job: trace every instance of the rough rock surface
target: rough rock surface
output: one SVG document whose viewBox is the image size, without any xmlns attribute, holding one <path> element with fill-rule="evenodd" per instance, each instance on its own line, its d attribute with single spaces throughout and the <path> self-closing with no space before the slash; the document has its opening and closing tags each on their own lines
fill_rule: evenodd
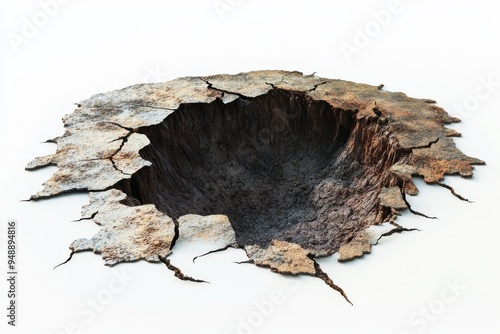
<svg viewBox="0 0 500 334">
<path fill-rule="evenodd" d="M 113 189 L 105 192 L 90 193 L 90 204 L 84 208 L 84 214 L 93 211 L 91 216 L 95 223 L 103 227 L 92 239 L 78 239 L 71 244 L 70 248 L 73 252 L 92 251 L 102 255 L 106 265 L 114 265 L 121 262 L 129 262 L 143 259 L 150 262 L 159 262 L 159 257 L 165 257 L 170 254 L 171 245 L 175 235 L 175 224 L 171 218 L 156 209 L 154 205 L 127 206 L 119 202 L 126 199 L 126 195 L 119 190 Z"/>
<path fill-rule="evenodd" d="M 261 266 L 269 267 L 274 271 L 293 275 L 304 274 L 314 275 L 315 273 L 314 261 L 308 257 L 309 253 L 297 244 L 287 242 L 283 241 L 273 240 L 269 246 L 265 249 L 255 245 L 245 247 L 248 256 L 256 265 Z"/>
<path fill-rule="evenodd" d="M 401 193 L 401 189 L 396 186 L 386 188 L 382 188 L 378 196 L 380 205 L 385 207 L 392 208 L 398 211 L 404 211 L 407 207 L 406 202 L 405 202 Z"/>
<path fill-rule="evenodd" d="M 181 217 L 178 219 L 179 225 L 179 241 L 202 241 L 221 244 L 219 246 L 236 245 L 236 236 L 229 220 L 227 216 L 223 215 L 218 215 L 202 216 L 190 214 Z"/>
<path fill-rule="evenodd" d="M 90 190 L 90 203 L 83 208 L 83 219 L 93 219 L 102 229 L 94 238 L 75 240 L 70 247 L 73 252 L 90 251 L 99 252 L 108 265 L 141 259 L 153 262 L 163 261 L 179 278 L 197 281 L 186 276 L 167 259 L 177 240 L 202 240 L 227 247 L 238 247 L 245 250 L 251 262 L 284 274 L 316 276 L 346 297 L 313 258 L 339 253 L 339 261 L 346 261 L 370 252 L 371 248 L 382 237 L 408 230 L 394 223 L 399 211 L 411 208 L 405 196 L 419 193 L 411 177 L 421 175 L 427 183 L 439 183 L 445 175 L 456 174 L 471 178 L 473 165 L 485 162 L 465 155 L 456 148 L 452 138 L 460 135 L 444 125 L 460 121 L 450 116 L 432 100 L 411 98 L 402 93 L 386 92 L 379 87 L 282 71 L 257 71 L 232 75 L 180 78 L 166 83 L 136 85 L 116 91 L 95 95 L 79 104 L 73 113 L 64 117 L 65 134 L 48 141 L 58 144 L 55 154 L 34 159 L 25 169 L 30 170 L 54 164 L 59 169 L 30 200 L 37 200 L 73 191 Z M 366 229 L 389 221 L 397 227 L 376 238 Z"/>
<path fill-rule="evenodd" d="M 371 252 L 372 243 L 373 243 L 371 235 L 368 232 L 364 231 L 358 234 L 350 243 L 342 245 L 339 250 L 339 254 L 338 261 L 342 262 L 345 261 L 360 257 L 367 253 Z"/>
</svg>

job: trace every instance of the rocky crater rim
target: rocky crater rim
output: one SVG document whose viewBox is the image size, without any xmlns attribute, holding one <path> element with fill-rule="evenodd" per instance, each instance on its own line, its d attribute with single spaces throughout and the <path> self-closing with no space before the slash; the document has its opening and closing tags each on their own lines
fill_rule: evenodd
<svg viewBox="0 0 500 334">
<path fill-rule="evenodd" d="M 450 116 L 431 99 L 416 99 L 375 86 L 284 71 L 257 71 L 232 75 L 180 78 L 165 83 L 141 84 L 110 92 L 95 95 L 79 104 L 74 113 L 64 116 L 65 134 L 46 141 L 57 144 L 56 153 L 33 159 L 25 169 L 32 170 L 52 165 L 59 167 L 56 172 L 30 200 L 36 200 L 76 191 L 89 191 L 89 203 L 83 207 L 81 220 L 93 220 L 101 230 L 90 239 L 77 239 L 70 246 L 72 254 L 89 250 L 101 255 L 107 265 L 143 260 L 163 263 L 180 279 L 205 282 L 186 275 L 167 259 L 177 240 L 206 240 L 220 247 L 207 254 L 233 247 L 244 248 L 250 262 L 283 274 L 316 276 L 347 298 L 345 294 L 322 270 L 314 258 L 339 252 L 339 261 L 348 261 L 370 253 L 372 245 L 378 244 L 381 238 L 417 229 L 400 227 L 395 221 L 400 211 L 408 209 L 412 213 L 431 218 L 411 207 L 406 196 L 419 193 L 411 177 L 422 176 L 427 183 L 440 185 L 462 200 L 468 200 L 443 181 L 445 175 L 472 176 L 473 165 L 485 164 L 482 160 L 464 155 L 455 145 L 453 138 L 461 135 L 445 126 L 460 120 Z M 372 228 L 385 222 L 390 228 L 374 233 Z"/>
<path fill-rule="evenodd" d="M 151 143 L 140 151 L 143 159 L 151 162 L 151 166 L 145 167 L 118 185 L 137 205 L 154 204 L 159 210 L 176 219 L 187 214 L 208 215 L 223 214 L 228 216 L 236 235 L 238 246 L 255 245 L 266 248 L 274 239 L 298 244 L 315 255 L 328 255 L 337 251 L 344 242 L 375 222 L 381 223 L 391 212 L 378 207 L 377 197 L 382 187 L 399 184 L 388 171 L 395 162 L 408 161 L 410 153 L 400 148 L 388 133 L 388 124 L 377 124 L 377 116 L 366 120 L 357 120 L 355 112 L 333 107 L 324 101 L 315 101 L 304 93 L 272 88 L 269 92 L 254 98 L 238 99 L 226 104 L 219 99 L 207 104 L 202 103 L 184 104 L 158 125 L 139 128 L 137 132 L 146 135 Z"/>
</svg>

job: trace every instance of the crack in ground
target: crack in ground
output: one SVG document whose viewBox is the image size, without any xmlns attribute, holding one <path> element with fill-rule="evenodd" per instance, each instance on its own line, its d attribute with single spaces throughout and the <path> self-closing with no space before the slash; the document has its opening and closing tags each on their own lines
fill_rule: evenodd
<svg viewBox="0 0 500 334">
<path fill-rule="evenodd" d="M 314 85 L 312 89 L 308 90 L 308 92 L 311 92 L 316 90 L 318 86 L 326 84 L 330 82 L 331 82 L 331 80 L 329 81 L 325 81 Z"/>
<path fill-rule="evenodd" d="M 130 173 L 127 173 L 123 171 L 117 167 L 115 162 L 112 158 L 111 156 L 109 159 L 111 162 L 114 169 L 125 175 L 134 175 Z"/>
<path fill-rule="evenodd" d="M 193 258 L 193 264 L 197 258 L 203 257 L 208 255 L 211 254 L 224 251 L 230 248 L 232 248 L 237 249 L 241 247 L 239 247 L 236 245 L 231 244 L 226 246 L 225 247 L 210 251 L 203 254 L 197 256 Z"/>
<path fill-rule="evenodd" d="M 76 252 L 72 251 L 69 256 L 69 258 L 65 261 L 54 267 L 53 270 L 54 270 L 60 266 L 61 266 L 69 262 L 72 258 L 75 253 Z"/>
<path fill-rule="evenodd" d="M 266 82 L 264 83 L 270 86 L 274 89 L 279 89 L 278 85 L 282 83 L 288 84 L 285 80 L 284 82 L 285 77 L 283 77 L 280 82 L 276 83 L 277 84 Z M 318 86 L 326 84 L 333 81 L 330 80 L 328 81 L 326 81 L 313 85 L 313 88 L 305 91 L 310 92 L 311 92 L 316 90 Z M 314 73 L 309 76 L 314 76 L 315 72 Z"/>
<path fill-rule="evenodd" d="M 167 110 L 172 111 L 176 111 L 177 109 L 168 108 L 164 107 L 155 106 L 151 105 L 135 105 L 135 107 L 145 107 L 154 109 Z"/>
<path fill-rule="evenodd" d="M 271 83 L 265 82 L 265 84 L 269 85 L 274 89 L 278 89 L 277 85 L 281 84 L 282 83 L 289 84 L 285 81 L 284 80 L 286 76 L 283 76 L 279 82 L 275 84 Z"/>
<path fill-rule="evenodd" d="M 118 123 L 110 121 L 108 121 L 104 123 L 112 124 L 119 127 L 124 129 L 130 132 L 134 132 L 134 129 L 129 127 L 124 126 Z"/>
<path fill-rule="evenodd" d="M 174 272 L 174 276 L 182 280 L 189 281 L 197 283 L 206 283 L 210 284 L 209 282 L 191 277 L 184 274 L 182 272 L 179 268 L 171 264 L 170 260 L 165 257 L 158 255 L 160 262 L 164 263 L 168 269 Z"/>
<path fill-rule="evenodd" d="M 206 88 L 211 89 L 212 89 L 223 93 L 235 95 L 243 99 L 248 100 L 253 99 L 240 93 L 234 92 L 229 91 L 213 87 L 213 84 L 209 82 L 209 81 L 202 78 L 199 79 L 203 81 L 209 86 Z"/>
<path fill-rule="evenodd" d="M 170 249 L 169 249 L 171 252 L 176 243 L 179 238 L 179 223 L 177 219 L 173 217 L 171 218 L 174 223 L 174 236 L 170 244 Z"/>
<path fill-rule="evenodd" d="M 310 259 L 313 260 L 315 269 L 316 270 L 315 277 L 322 279 L 325 283 L 333 289 L 340 293 L 345 299 L 346 301 L 352 305 L 354 304 L 349 300 L 349 299 L 343 289 L 334 283 L 328 275 L 328 274 L 323 271 L 320 266 L 312 256 L 311 255 Z"/>
<path fill-rule="evenodd" d="M 381 234 L 377 240 L 373 245 L 378 245 L 379 241 L 384 237 L 390 236 L 391 235 L 395 233 L 409 232 L 412 231 L 420 231 L 419 229 L 415 228 L 406 228 L 399 225 L 397 227 L 387 232 Z"/>
<path fill-rule="evenodd" d="M 429 142 L 428 144 L 420 146 L 416 146 L 407 148 L 407 150 L 420 149 L 430 148 L 431 146 L 439 141 L 439 136 L 437 139 Z"/>
<path fill-rule="evenodd" d="M 58 140 L 62 137 L 55 137 L 53 138 L 45 140 L 47 141 L 45 141 L 41 143 L 46 143 L 57 144 L 57 140 Z"/>
<path fill-rule="evenodd" d="M 125 175 L 132 175 L 132 174 L 124 172 L 116 166 L 116 162 L 112 158 L 119 153 L 125 144 L 128 140 L 129 137 L 134 133 L 134 129 L 126 127 L 123 126 L 117 123 L 112 122 L 108 122 L 110 123 L 120 127 L 129 131 L 125 136 L 117 138 L 109 143 L 120 140 L 122 141 L 118 149 L 109 157 L 108 158 L 111 162 L 113 166 L 114 169 L 120 172 Z"/>
<path fill-rule="evenodd" d="M 122 141 L 120 145 L 116 151 L 112 153 L 109 157 L 103 158 L 96 158 L 79 160 L 74 162 L 84 162 L 100 160 L 104 160 L 109 159 L 112 164 L 113 168 L 123 174 L 128 176 L 133 175 L 123 171 L 116 166 L 116 162 L 113 159 L 114 156 L 119 153 L 125 144 L 128 140 L 128 139 L 135 131 L 133 128 L 127 127 L 115 122 L 104 122 L 107 123 L 112 124 L 128 131 L 127 135 L 114 139 L 107 144 L 120 140 Z M 32 169 L 34 170 L 48 166 L 58 166 L 57 162 L 51 162 L 47 164 Z M 53 143 L 57 144 L 56 140 L 60 137 L 55 137 L 57 138 L 47 140 L 43 143 Z"/>
<path fill-rule="evenodd" d="M 422 213 L 412 209 L 410 204 L 407 200 L 406 195 L 404 191 L 401 192 L 402 196 L 402 197 L 407 206 L 409 210 L 412 214 L 417 215 L 430 219 L 439 219 L 436 217 L 431 217 L 426 215 Z"/>
<path fill-rule="evenodd" d="M 276 86 L 276 84 L 266 82 L 264 83 L 270 86 L 274 89 L 275 89 L 279 88 Z"/>
<path fill-rule="evenodd" d="M 452 194 L 454 196 L 463 201 L 470 202 L 468 203 L 472 203 L 474 202 L 466 198 L 455 192 L 454 188 L 444 183 L 438 182 L 436 184 L 449 190 Z"/>
<path fill-rule="evenodd" d="M 80 217 L 82 218 L 75 220 L 70 221 L 72 222 L 79 222 L 85 220 L 91 220 L 97 215 L 98 211 L 97 211 L 93 213 L 92 214 L 90 217 Z"/>
</svg>

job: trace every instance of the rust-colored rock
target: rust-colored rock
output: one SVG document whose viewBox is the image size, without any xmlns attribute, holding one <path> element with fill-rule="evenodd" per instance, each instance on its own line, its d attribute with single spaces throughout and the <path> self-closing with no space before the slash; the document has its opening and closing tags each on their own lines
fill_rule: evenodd
<svg viewBox="0 0 500 334">
<path fill-rule="evenodd" d="M 233 75 L 180 78 L 166 83 L 137 85 L 120 90 L 96 95 L 79 103 L 76 111 L 64 118 L 66 133 L 53 140 L 58 146 L 55 154 L 35 159 L 25 168 L 29 170 L 56 164 L 59 169 L 31 199 L 35 200 L 77 190 L 91 190 L 90 204 L 83 208 L 83 216 L 101 225 L 101 231 L 91 239 L 78 239 L 71 246 L 72 252 L 93 251 L 102 255 L 108 265 L 142 259 L 154 262 L 163 261 L 179 278 L 192 280 L 171 264 L 167 258 L 178 240 L 202 240 L 214 243 L 214 248 L 239 247 L 246 251 L 251 262 L 280 273 L 314 275 L 345 295 L 320 268 L 314 258 L 340 253 L 339 260 L 344 261 L 363 256 L 381 237 L 409 230 L 399 226 L 377 237 L 367 231 L 371 226 L 389 222 L 394 225 L 398 212 L 410 207 L 405 195 L 416 195 L 418 191 L 411 177 L 420 174 L 427 183 L 437 183 L 450 173 L 470 178 L 474 164 L 485 164 L 481 160 L 464 155 L 455 146 L 452 138 L 461 135 L 444 125 L 460 121 L 450 116 L 432 100 L 411 98 L 402 93 L 387 92 L 373 86 L 282 71 L 258 71 Z"/>
</svg>

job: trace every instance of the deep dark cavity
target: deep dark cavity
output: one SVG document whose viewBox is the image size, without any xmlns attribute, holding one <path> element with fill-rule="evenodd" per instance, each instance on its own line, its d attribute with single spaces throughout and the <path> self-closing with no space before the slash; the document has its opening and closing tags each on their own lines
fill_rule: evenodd
<svg viewBox="0 0 500 334">
<path fill-rule="evenodd" d="M 376 118 L 357 120 L 353 112 L 333 108 L 325 102 L 312 100 L 303 93 L 273 89 L 267 94 L 251 99 L 240 99 L 225 105 L 219 100 L 209 104 L 185 104 L 158 125 L 138 129 L 151 140 L 151 145 L 141 151 L 142 157 L 152 162 L 152 166 L 144 168 L 117 186 L 141 204 L 152 203 L 160 210 L 175 218 L 188 214 L 224 214 L 228 216 L 235 231 L 239 245 L 268 245 L 272 239 L 294 242 L 312 250 L 314 255 L 327 255 L 337 251 L 341 244 L 369 225 L 384 218 L 388 214 L 377 207 L 377 196 L 380 188 L 396 181 L 387 174 L 388 167 L 401 158 L 403 154 L 390 145 L 383 125 L 377 125 Z"/>
</svg>

